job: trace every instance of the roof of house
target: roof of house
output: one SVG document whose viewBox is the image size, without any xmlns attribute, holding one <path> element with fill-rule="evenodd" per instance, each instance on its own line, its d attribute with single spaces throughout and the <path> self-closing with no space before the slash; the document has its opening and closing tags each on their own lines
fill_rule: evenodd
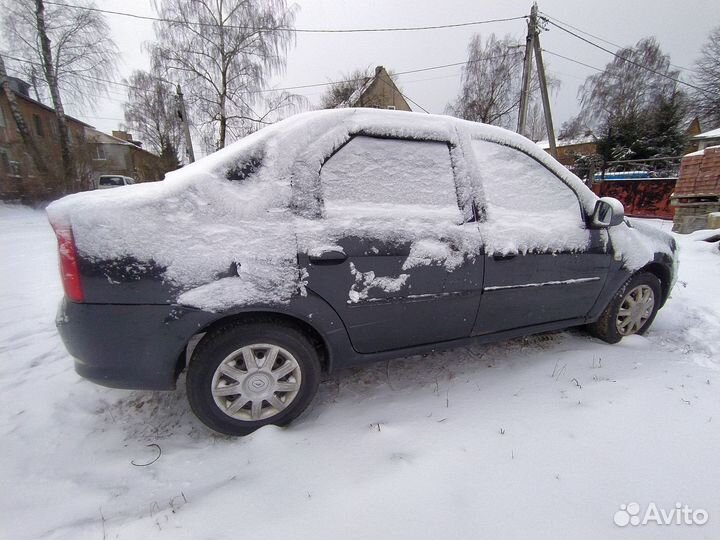
<svg viewBox="0 0 720 540">
<path fill-rule="evenodd" d="M 707 139 L 720 139 L 720 128 L 704 132 L 692 137 L 692 140 Z"/>
<path fill-rule="evenodd" d="M 88 142 L 96 144 L 117 145 L 128 146 L 151 155 L 157 157 L 155 154 L 133 143 L 105 133 L 98 130 L 89 125 L 85 130 L 85 135 Z"/>
<path fill-rule="evenodd" d="M 356 102 L 361 101 L 362 96 L 371 89 L 374 84 L 379 81 L 387 85 L 392 85 L 393 88 L 407 105 L 409 109 L 412 109 L 403 96 L 388 73 L 383 66 L 376 66 L 374 75 L 367 77 L 363 84 L 354 91 L 347 99 L 336 106 L 335 108 L 346 108 L 355 106 Z M 384 74 L 385 78 L 382 78 Z M 385 79 L 389 81 L 388 83 Z"/>
<path fill-rule="evenodd" d="M 582 144 L 594 143 L 597 142 L 597 138 L 593 134 L 564 139 L 556 139 L 556 147 L 564 147 Z M 544 149 L 550 148 L 549 141 L 546 139 L 536 142 L 537 145 Z"/>
<path fill-rule="evenodd" d="M 15 96 L 38 107 L 42 108 L 50 112 L 55 113 L 55 109 L 33 99 L 28 96 L 14 90 Z M 80 120 L 69 115 L 65 115 L 68 120 L 81 125 L 87 128 L 92 128 L 94 127 Z"/>
</svg>

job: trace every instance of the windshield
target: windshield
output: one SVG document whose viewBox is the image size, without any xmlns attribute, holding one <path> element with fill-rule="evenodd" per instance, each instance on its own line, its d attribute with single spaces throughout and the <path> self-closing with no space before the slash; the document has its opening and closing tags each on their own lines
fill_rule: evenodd
<svg viewBox="0 0 720 540">
<path fill-rule="evenodd" d="M 123 176 L 102 176 L 99 180 L 99 186 L 120 186 L 124 185 Z"/>
</svg>

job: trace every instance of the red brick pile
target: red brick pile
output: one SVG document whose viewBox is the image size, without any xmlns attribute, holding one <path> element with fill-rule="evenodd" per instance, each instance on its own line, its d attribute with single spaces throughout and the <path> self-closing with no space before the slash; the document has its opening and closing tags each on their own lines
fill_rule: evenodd
<svg viewBox="0 0 720 540">
<path fill-rule="evenodd" d="M 720 146 L 706 148 L 703 155 L 693 155 L 687 156 L 682 159 L 678 180 L 675 187 L 675 197 L 679 197 L 691 195 L 720 195 Z"/>
</svg>

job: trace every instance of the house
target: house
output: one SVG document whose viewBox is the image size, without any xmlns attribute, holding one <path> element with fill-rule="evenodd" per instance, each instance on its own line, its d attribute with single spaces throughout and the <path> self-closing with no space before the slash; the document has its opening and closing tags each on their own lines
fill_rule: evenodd
<svg viewBox="0 0 720 540">
<path fill-rule="evenodd" d="M 79 170 L 81 165 L 85 168 L 79 172 L 88 178 L 88 187 L 91 189 L 97 186 L 97 181 L 100 175 L 113 174 L 132 177 L 138 182 L 157 181 L 163 178 L 165 172 L 160 157 L 141 148 L 142 143 L 133 139 L 131 134 L 124 131 L 113 131 L 111 136 L 91 127 L 87 127 L 84 134 L 86 151 L 79 161 Z"/>
<path fill-rule="evenodd" d="M 38 174 L 25 146 L 10 109 L 8 99 L 4 92 L 0 92 L 0 200 L 50 200 L 68 191 L 60 179 L 61 167 L 61 152 L 56 114 L 54 109 L 30 97 L 29 91 L 30 85 L 18 78 L 7 77 L 21 113 L 42 156 L 50 169 L 50 173 L 44 176 Z M 138 181 L 161 180 L 165 171 L 160 157 L 141 148 L 141 144 L 126 132 L 118 131 L 111 136 L 96 130 L 93 126 L 66 115 L 77 175 L 70 189 L 71 192 L 95 189 L 100 174 L 116 174 L 133 177 Z"/>
<path fill-rule="evenodd" d="M 359 88 L 344 102 L 338 105 L 337 108 L 352 107 L 365 107 L 398 110 L 408 111 L 412 110 L 403 95 L 397 87 L 391 77 L 383 66 L 376 66 L 374 75 L 368 78 L 363 85 Z"/>
<path fill-rule="evenodd" d="M 592 133 L 588 133 L 581 136 L 566 138 L 561 138 L 557 139 L 556 147 L 557 151 L 557 160 L 566 167 L 572 169 L 578 155 L 584 155 L 589 156 L 597 153 L 597 139 Z M 536 144 L 549 153 L 550 147 L 548 140 L 537 141 Z"/>
<path fill-rule="evenodd" d="M 697 134 L 691 138 L 691 141 L 697 144 L 697 150 L 702 150 L 708 147 L 720 145 L 720 128 L 716 129 Z"/>
<path fill-rule="evenodd" d="M 4 92 L 0 92 L 0 199 L 16 199 L 28 196 L 34 198 L 35 194 L 41 196 L 45 191 L 49 196 L 50 190 L 46 180 L 35 175 L 34 166 L 27 152 L 11 112 L 8 100 Z M 42 155 L 49 164 L 61 163 L 60 148 L 58 141 L 58 127 L 54 109 L 31 98 L 29 92 L 30 85 L 15 77 L 8 77 L 8 81 L 15 97 L 20 111 Z M 91 126 L 71 116 L 67 116 L 68 128 L 71 141 L 76 142 L 83 140 L 85 129 Z"/>
</svg>

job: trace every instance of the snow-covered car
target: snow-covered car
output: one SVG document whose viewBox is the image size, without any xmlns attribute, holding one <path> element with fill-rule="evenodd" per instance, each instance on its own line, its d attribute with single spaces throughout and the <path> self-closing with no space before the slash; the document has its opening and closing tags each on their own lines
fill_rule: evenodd
<svg viewBox="0 0 720 540">
<path fill-rule="evenodd" d="M 98 178 L 97 185 L 97 189 L 105 189 L 118 187 L 127 185 L 131 185 L 135 183 L 134 179 L 130 177 L 119 175 L 102 175 Z"/>
<path fill-rule="evenodd" d="M 460 346 L 472 340 L 484 342 L 581 325 L 609 343 L 647 330 L 669 294 L 676 276 L 676 247 L 670 235 L 626 221 L 621 203 L 611 198 L 598 199 L 579 179 L 527 139 L 503 129 L 442 116 L 364 109 L 346 109 L 302 114 L 265 128 L 153 184 L 140 184 L 117 192 L 97 191 L 68 196 L 48 207 L 49 219 L 58 238 L 64 297 L 56 322 L 79 375 L 105 386 L 133 389 L 171 390 L 184 369 L 190 407 L 205 424 L 220 432 L 242 436 L 266 424 L 286 425 L 307 407 L 317 390 L 321 373 L 365 362 Z"/>
</svg>

